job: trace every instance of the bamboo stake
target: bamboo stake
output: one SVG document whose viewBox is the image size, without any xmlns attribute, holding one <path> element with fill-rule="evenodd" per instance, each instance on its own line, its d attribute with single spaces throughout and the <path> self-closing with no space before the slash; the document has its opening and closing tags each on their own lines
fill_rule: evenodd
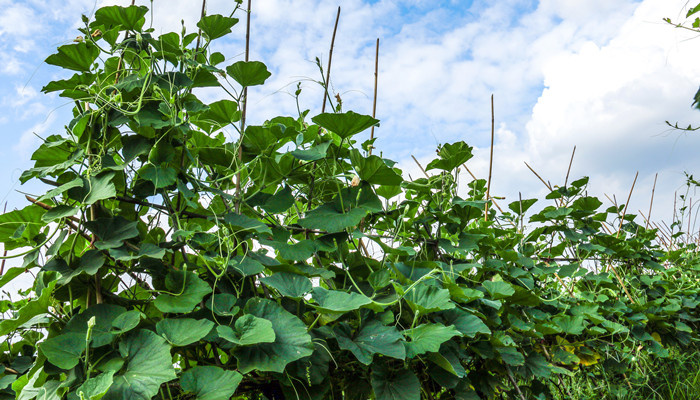
<svg viewBox="0 0 700 400">
<path fill-rule="evenodd" d="M 548 183 L 536 172 L 534 170 L 527 162 L 524 162 L 525 164 L 536 177 L 551 191 L 553 190 L 550 184 Z"/>
<path fill-rule="evenodd" d="M 374 89 L 373 102 L 372 117 L 376 119 L 377 92 L 378 86 L 378 68 L 379 46 L 379 38 L 377 38 L 376 43 L 375 58 Z M 370 132 L 370 140 L 374 139 L 374 134 L 375 126 L 373 125 Z M 370 145 L 368 152 L 370 156 L 374 147 L 373 145 Z"/>
<path fill-rule="evenodd" d="M 657 174 L 656 172 L 654 182 L 651 195 L 650 208 L 649 206 L 648 218 L 645 228 L 648 228 L 649 224 L 649 222 L 651 219 L 652 208 L 653 204 L 655 188 L 658 176 L 658 172 Z"/>
<path fill-rule="evenodd" d="M 195 50 L 195 54 L 197 53 L 200 47 L 201 32 L 201 28 L 198 29 L 198 33 L 197 40 Z M 205 16 L 206 8 L 206 0 L 203 0 L 200 15 L 200 19 L 204 17 Z"/>
<path fill-rule="evenodd" d="M 635 177 L 626 202 L 623 211 L 621 218 L 620 224 L 618 228 L 617 235 L 615 236 L 619 237 L 622 227 L 626 213 L 627 208 L 629 204 L 630 199 L 638 177 L 638 170 L 635 175 Z"/>
<path fill-rule="evenodd" d="M 5 266 L 6 262 L 6 258 L 8 253 L 8 250 L 5 248 L 3 252 L 3 258 L 0 264 L 0 275 L 1 277 L 4 273 Z M 7 201 L 4 206 L 3 214 L 7 213 L 6 212 L 7 204 Z M 5 245 L 2 246 L 5 247 Z"/>
<path fill-rule="evenodd" d="M 490 198 L 490 189 L 492 178 L 493 155 L 494 141 L 495 122 L 494 109 L 494 97 L 492 93 L 491 98 L 491 145 L 490 149 L 489 172 L 487 186 L 486 199 L 484 220 L 488 222 L 488 202 Z"/>
<path fill-rule="evenodd" d="M 238 162 L 238 170 L 236 176 L 236 200 L 234 208 L 236 213 L 240 213 L 241 182 L 241 171 L 240 173 L 242 158 L 242 143 L 244 138 L 247 108 L 247 102 L 248 88 L 244 86 L 242 95 L 243 103 L 242 107 L 241 120 L 240 142 L 239 142 L 237 158 Z M 250 34 L 251 0 L 248 0 L 247 6 L 246 27 L 245 52 L 245 61 L 249 62 L 250 44 Z"/>
<path fill-rule="evenodd" d="M 576 149 L 576 146 L 574 146 L 571 157 L 570 162 L 568 167 L 564 185 L 565 188 L 567 186 L 570 173 L 574 157 Z"/>
<path fill-rule="evenodd" d="M 521 400 L 526 400 L 517 383 L 514 378 L 511 370 L 509 366 L 505 365 L 508 378 L 514 387 L 517 393 Z"/>
<path fill-rule="evenodd" d="M 326 100 L 330 95 L 328 91 L 328 87 L 330 84 L 330 76 L 332 59 L 334 44 L 335 39 L 339 20 L 341 9 L 339 5 L 338 9 L 334 27 L 329 54 L 329 56 L 326 74 L 326 80 L 325 84 L 326 86 L 324 89 L 324 94 L 321 113 L 325 112 Z"/>
<path fill-rule="evenodd" d="M 430 177 L 422 166 L 418 161 L 412 154 L 411 156 L 416 164 L 417 164 L 423 173 L 427 178 L 431 178 Z"/>
</svg>

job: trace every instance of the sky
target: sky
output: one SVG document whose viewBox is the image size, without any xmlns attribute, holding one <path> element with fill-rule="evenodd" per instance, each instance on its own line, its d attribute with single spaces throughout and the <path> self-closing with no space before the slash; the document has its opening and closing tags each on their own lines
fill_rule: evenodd
<svg viewBox="0 0 700 400">
<path fill-rule="evenodd" d="M 490 95 L 494 96 L 496 126 L 491 194 L 506 197 L 502 204 L 522 198 L 542 198 L 549 191 L 525 165 L 525 161 L 553 185 L 563 185 L 574 145 L 576 149 L 569 180 L 590 176 L 589 193 L 600 197 L 609 206 L 604 194 L 624 204 L 635 176 L 639 172 L 628 212 L 648 211 L 653 182 L 658 172 L 652 220 L 671 222 L 675 194 L 686 193 L 685 173 L 700 174 L 700 134 L 672 130 L 665 122 L 700 125 L 700 111 L 691 108 L 692 99 L 700 83 L 700 39 L 693 33 L 670 26 L 661 18 L 683 21 L 688 5 L 687 0 L 504 0 L 498 1 L 356 0 L 253 0 L 251 34 L 251 59 L 265 62 L 272 74 L 265 85 L 250 92 L 249 123 L 258 123 L 278 115 L 296 115 L 293 92 L 301 82 L 301 104 L 312 116 L 320 112 L 322 92 L 317 82 L 321 76 L 314 61 L 318 56 L 325 66 L 338 5 L 342 7 L 332 61 L 331 88 L 342 97 L 344 110 L 372 114 L 375 43 L 380 38 L 377 113 L 382 125 L 375 130 L 377 150 L 385 157 L 398 161 L 406 179 L 422 176 L 411 155 L 425 166 L 439 144 L 462 140 L 475 147 L 475 157 L 466 164 L 480 179 L 488 176 L 491 122 Z M 73 73 L 42 63 L 59 46 L 76 38 L 81 14 L 91 15 L 98 6 L 109 4 L 129 5 L 131 1 L 60 0 L 0 0 L 0 136 L 5 143 L 0 148 L 0 199 L 10 210 L 27 205 L 21 192 L 42 193 L 46 189 L 38 184 L 19 185 L 20 172 L 33 166 L 30 157 L 42 137 L 61 133 L 71 118 L 72 103 L 53 94 L 43 95 L 39 89 L 51 80 L 68 77 Z M 154 33 L 180 32 L 182 20 L 189 32 L 194 32 L 202 3 L 190 0 L 153 1 Z M 245 23 L 240 23 L 229 38 L 219 39 L 212 47 L 228 56 L 224 66 L 243 59 Z M 206 13 L 230 14 L 232 0 L 209 0 Z M 223 91 L 208 89 L 198 93 L 206 102 L 224 98 Z M 465 183 L 471 178 L 462 170 Z M 136 3 L 151 6 L 150 0 Z"/>
</svg>

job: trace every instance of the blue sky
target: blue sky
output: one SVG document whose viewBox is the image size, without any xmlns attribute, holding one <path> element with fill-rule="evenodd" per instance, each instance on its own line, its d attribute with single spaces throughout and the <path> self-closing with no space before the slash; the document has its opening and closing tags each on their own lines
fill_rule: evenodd
<svg viewBox="0 0 700 400">
<path fill-rule="evenodd" d="M 438 144 L 462 139 L 477 148 L 469 168 L 480 177 L 487 176 L 490 135 L 490 95 L 494 93 L 497 129 L 492 193 L 515 200 L 521 191 L 524 197 L 543 197 L 545 189 L 524 165 L 525 161 L 554 184 L 562 184 L 573 146 L 578 146 L 571 177 L 591 176 L 590 192 L 604 199 L 603 193 L 624 202 L 636 170 L 640 175 L 630 208 L 646 210 L 655 173 L 659 173 L 654 218 L 669 220 L 675 191 L 683 191 L 684 171 L 700 174 L 697 152 L 700 147 L 700 136 L 670 132 L 663 121 L 700 124 L 700 113 L 689 106 L 700 81 L 700 41 L 662 22 L 662 17 L 683 17 L 685 0 L 591 0 L 493 1 L 357 0 L 267 0 L 253 3 L 252 58 L 265 62 L 273 73 L 266 85 L 251 93 L 250 120 L 255 123 L 279 114 L 295 114 L 295 103 L 290 93 L 302 82 L 302 105 L 314 114 L 320 111 L 322 92 L 313 81 L 320 77 L 313 61 L 318 56 L 325 64 L 337 6 L 343 6 L 333 58 L 332 88 L 342 96 L 345 109 L 371 114 L 375 39 L 380 38 L 379 98 L 376 116 L 383 122 L 376 132 L 382 154 L 399 162 L 407 177 L 420 175 L 410 155 L 427 164 Z M 0 0 L 0 101 L 4 111 L 0 116 L 0 131 L 5 144 L 0 149 L 0 165 L 6 173 L 0 177 L 0 198 L 11 210 L 27 204 L 18 190 L 34 193 L 44 190 L 37 184 L 18 185 L 19 174 L 32 165 L 28 157 L 39 142 L 34 133 L 43 137 L 61 132 L 70 119 L 70 103 L 58 97 L 39 93 L 43 84 L 67 74 L 42 62 L 58 46 L 73 40 L 82 13 L 89 14 L 96 8 L 95 0 Z M 193 32 L 201 4 L 190 0 L 154 0 L 156 34 L 180 30 L 180 20 Z M 242 58 L 244 27 L 240 23 L 231 38 L 221 40 L 214 46 L 233 62 Z M 208 13 L 229 13 L 232 1 L 209 0 Z M 222 92 L 209 90 L 199 93 L 206 100 L 224 97 Z M 128 5 L 128 0 L 98 3 Z"/>
</svg>

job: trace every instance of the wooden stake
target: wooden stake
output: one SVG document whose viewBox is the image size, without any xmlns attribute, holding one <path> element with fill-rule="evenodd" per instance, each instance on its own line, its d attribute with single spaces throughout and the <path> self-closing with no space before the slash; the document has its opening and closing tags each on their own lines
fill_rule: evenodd
<svg viewBox="0 0 700 400">
<path fill-rule="evenodd" d="M 427 178 L 431 178 L 430 177 L 422 166 L 418 161 L 412 154 L 411 156 L 416 164 L 417 164 L 423 173 Z"/>
<path fill-rule="evenodd" d="M 491 144 L 490 151 L 489 172 L 487 184 L 486 200 L 485 209 L 485 221 L 488 221 L 488 202 L 490 198 L 490 189 L 492 178 L 493 155 L 494 141 L 495 122 L 494 109 L 494 97 L 492 93 L 491 98 Z"/>
<path fill-rule="evenodd" d="M 376 43 L 375 58 L 374 89 L 373 102 L 372 117 L 376 119 L 377 90 L 378 86 L 378 68 L 379 46 L 379 38 L 377 38 Z M 374 131 L 375 127 L 374 124 L 371 128 L 370 136 L 370 140 L 374 139 Z M 370 156 L 372 153 L 373 145 L 370 145 L 368 153 Z"/>
<path fill-rule="evenodd" d="M 622 227 L 626 213 L 627 208 L 629 204 L 630 199 L 638 177 L 638 170 L 635 175 L 635 177 L 632 186 L 628 195 L 627 201 L 625 204 L 621 218 L 620 224 L 618 228 L 617 235 L 615 236 L 619 237 Z"/>
<path fill-rule="evenodd" d="M 525 164 L 536 177 L 538 177 L 539 180 L 551 191 L 553 190 L 550 184 L 545 181 L 544 180 L 537 172 L 535 172 L 533 168 L 526 163 L 528 162 L 524 162 Z"/>
<path fill-rule="evenodd" d="M 241 182 L 241 173 L 240 173 L 242 158 L 242 143 L 244 138 L 247 108 L 247 102 L 248 88 L 244 86 L 242 95 L 243 103 L 241 117 L 241 127 L 237 158 L 238 162 L 238 171 L 236 175 L 236 200 L 234 208 L 236 213 L 240 213 Z M 245 54 L 245 61 L 249 62 L 250 44 L 250 34 L 251 0 L 248 0 L 247 6 L 246 27 Z"/>
<path fill-rule="evenodd" d="M 570 173 L 574 157 L 576 149 L 576 146 L 574 146 L 571 157 L 570 162 L 568 167 L 564 185 L 564 187 L 566 187 L 568 183 L 568 180 Z"/>
<path fill-rule="evenodd" d="M 322 108 L 321 113 L 325 112 L 326 99 L 330 97 L 329 91 L 331 66 L 334 44 L 335 39 L 339 20 L 341 9 L 339 5 L 337 12 L 331 43 L 327 68 L 326 74 L 326 78 Z"/>
<path fill-rule="evenodd" d="M 653 203 L 654 197 L 655 188 L 658 176 L 658 173 L 656 173 L 652 190 L 650 204 L 648 215 L 648 218 L 646 223 L 645 228 L 648 228 L 649 224 L 649 221 L 651 221 L 651 216 Z"/>
</svg>

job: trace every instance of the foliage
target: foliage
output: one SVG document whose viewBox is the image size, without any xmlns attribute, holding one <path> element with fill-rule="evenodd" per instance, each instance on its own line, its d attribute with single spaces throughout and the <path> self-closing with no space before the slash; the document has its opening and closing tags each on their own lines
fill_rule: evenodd
<svg viewBox="0 0 700 400">
<path fill-rule="evenodd" d="M 223 68 L 224 55 L 210 51 L 210 42 L 229 33 L 238 20 L 220 15 L 205 16 L 199 23 L 200 33 L 167 33 L 157 36 L 144 26 L 147 8 L 110 6 L 97 11 L 93 20 L 84 17 L 83 41 L 61 47 L 46 62 L 78 72 L 68 79 L 51 82 L 42 89 L 76 101 L 66 134 L 49 136 L 31 157 L 36 163 L 20 180 L 39 179 L 53 187 L 25 208 L 0 215 L 0 239 L 7 249 L 19 251 L 24 264 L 4 272 L 0 286 L 29 270 L 37 274 L 27 298 L 1 303 L 10 317 L 0 322 L 5 373 L 0 376 L 0 397 L 24 399 L 221 399 L 236 398 L 467 399 L 507 397 L 552 398 L 551 387 L 569 376 L 599 371 L 623 379 L 636 380 L 637 357 L 666 358 L 677 349 L 698 348 L 700 261 L 691 247 L 663 249 L 656 244 L 656 232 L 639 224 L 618 205 L 601 210 L 602 202 L 586 195 L 587 177 L 554 189 L 547 197 L 555 202 L 530 215 L 529 233 L 521 229 L 534 199 L 513 202 L 503 213 L 486 196 L 486 181 L 472 180 L 463 198 L 458 193 L 457 169 L 471 158 L 471 148 L 463 142 L 443 145 L 427 169 L 435 175 L 406 182 L 393 161 L 368 153 L 372 142 L 357 143 L 358 135 L 379 121 L 353 112 L 275 117 L 260 125 L 243 126 L 244 87 L 262 84 L 271 74 L 261 62 L 237 62 Z M 224 87 L 232 98 L 206 104 L 196 96 L 197 87 Z"/>
</svg>

